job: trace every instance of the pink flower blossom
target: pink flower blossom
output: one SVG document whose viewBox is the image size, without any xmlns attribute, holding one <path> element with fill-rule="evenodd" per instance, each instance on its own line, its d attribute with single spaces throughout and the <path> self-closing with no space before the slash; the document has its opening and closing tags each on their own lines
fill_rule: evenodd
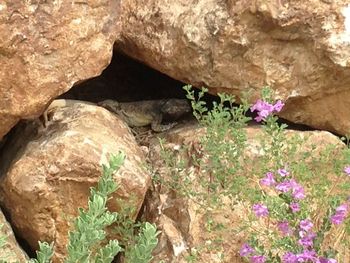
<svg viewBox="0 0 350 263">
<path fill-rule="evenodd" d="M 260 180 L 261 185 L 268 186 L 274 185 L 276 182 L 274 178 L 274 176 L 272 172 L 267 172 L 269 173 L 266 173 L 265 177 Z"/>
<path fill-rule="evenodd" d="M 342 223 L 346 218 L 349 210 L 349 208 L 348 204 L 344 203 L 336 208 L 336 212 L 330 218 L 331 222 L 336 225 L 338 225 Z"/>
<path fill-rule="evenodd" d="M 314 224 L 310 221 L 312 220 L 306 219 L 305 220 L 301 220 L 299 225 L 300 229 L 301 229 L 307 232 L 312 229 L 313 225 Z"/>
<path fill-rule="evenodd" d="M 320 257 L 319 259 L 319 263 L 337 263 L 337 260 L 336 260 L 332 258 L 326 259 L 328 258 Z"/>
<path fill-rule="evenodd" d="M 296 262 L 316 262 L 317 258 L 317 255 L 315 251 L 313 250 L 304 250 L 303 252 L 297 255 L 298 261 Z"/>
<path fill-rule="evenodd" d="M 279 112 L 281 111 L 285 104 L 280 100 L 279 100 L 273 105 L 274 111 Z"/>
<path fill-rule="evenodd" d="M 289 172 L 285 169 L 278 169 L 278 171 L 277 171 L 280 175 L 281 177 L 285 177 L 289 175 Z"/>
<path fill-rule="evenodd" d="M 276 189 L 281 192 L 285 193 L 291 190 L 292 190 L 292 195 L 294 199 L 304 199 L 305 197 L 305 193 L 304 188 L 293 179 L 289 180 L 286 180 L 276 185 Z"/>
<path fill-rule="evenodd" d="M 345 219 L 346 218 L 344 214 L 339 214 L 337 213 L 333 215 L 330 218 L 331 222 L 335 225 L 340 225 Z"/>
<path fill-rule="evenodd" d="M 301 231 L 300 230 L 299 235 L 302 237 L 297 242 L 305 248 L 312 247 L 313 245 L 313 241 L 316 236 L 316 234 L 312 232 L 308 232 L 308 233 Z"/>
<path fill-rule="evenodd" d="M 350 175 L 350 165 L 346 165 L 348 166 L 345 166 L 344 171 L 349 177 Z"/>
<path fill-rule="evenodd" d="M 269 213 L 269 212 L 266 206 L 262 204 L 254 204 L 252 210 L 253 208 L 253 211 L 257 217 L 264 217 L 268 215 Z"/>
<path fill-rule="evenodd" d="M 255 252 L 255 250 L 249 245 L 250 244 L 244 243 L 241 248 L 240 251 L 240 255 L 243 257 L 249 256 L 251 254 Z"/>
<path fill-rule="evenodd" d="M 282 109 L 284 105 L 284 103 L 280 100 L 279 100 L 273 105 L 260 99 L 249 109 L 253 112 L 256 111 L 257 111 L 258 116 L 254 119 L 258 122 L 262 122 L 261 121 L 266 119 L 269 115 L 275 111 L 276 112 L 280 112 Z"/>
<path fill-rule="evenodd" d="M 291 190 L 292 188 L 292 186 L 290 182 L 288 181 L 290 180 L 285 180 L 287 181 L 284 181 L 276 185 L 276 189 L 281 192 L 285 193 Z"/>
<path fill-rule="evenodd" d="M 254 255 L 256 256 L 252 256 L 250 259 L 250 262 L 253 263 L 265 263 L 266 259 L 266 257 L 262 255 Z"/>
<path fill-rule="evenodd" d="M 341 205 L 336 208 L 336 212 L 339 213 L 347 213 L 348 211 L 348 204 L 345 203 Z"/>
<path fill-rule="evenodd" d="M 297 255 L 296 255 L 291 252 L 288 252 L 284 254 L 282 258 L 282 262 L 285 263 L 298 263 L 298 260 Z"/>
<path fill-rule="evenodd" d="M 286 236 L 287 235 L 289 235 L 291 231 L 290 230 L 288 221 L 281 221 L 283 222 L 278 222 L 277 225 L 278 229 L 282 232 L 282 234 Z"/>
<path fill-rule="evenodd" d="M 301 200 L 299 199 L 304 199 L 305 197 L 305 193 L 304 189 L 301 185 L 297 184 L 298 185 L 293 186 L 292 193 L 293 198 L 297 199 Z"/>
<path fill-rule="evenodd" d="M 290 204 L 290 207 L 293 213 L 295 213 L 299 211 L 300 211 L 300 207 L 299 203 L 293 202 Z"/>
</svg>

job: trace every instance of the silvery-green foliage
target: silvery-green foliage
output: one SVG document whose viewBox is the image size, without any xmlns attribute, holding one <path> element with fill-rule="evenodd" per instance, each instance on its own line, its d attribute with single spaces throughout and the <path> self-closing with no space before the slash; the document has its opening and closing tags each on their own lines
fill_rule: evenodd
<svg viewBox="0 0 350 263">
<path fill-rule="evenodd" d="M 124 154 L 120 153 L 117 155 L 112 155 L 108 165 L 103 165 L 103 174 L 100 180 L 99 180 L 97 188 L 91 188 L 91 194 L 88 203 L 88 209 L 86 210 L 79 208 L 79 217 L 75 220 L 74 227 L 75 229 L 69 233 L 68 258 L 64 261 L 67 263 L 74 263 L 78 262 L 82 263 L 99 262 L 107 263 L 112 261 L 115 256 L 122 250 L 117 240 L 110 241 L 106 246 L 102 247 L 100 243 L 102 241 L 106 238 L 106 233 L 104 229 L 114 223 L 117 218 L 117 213 L 112 213 L 108 211 L 106 206 L 109 194 L 113 193 L 117 189 L 117 185 L 113 179 L 113 172 L 119 169 L 125 158 Z M 99 249 L 95 250 L 97 246 Z"/>
<path fill-rule="evenodd" d="M 136 238 L 134 246 L 131 247 L 126 250 L 125 253 L 126 262 L 135 263 L 149 263 L 152 259 L 152 252 L 158 243 L 157 236 L 160 232 L 157 229 L 155 225 L 154 225 L 147 222 L 142 225 L 139 234 Z"/>
</svg>

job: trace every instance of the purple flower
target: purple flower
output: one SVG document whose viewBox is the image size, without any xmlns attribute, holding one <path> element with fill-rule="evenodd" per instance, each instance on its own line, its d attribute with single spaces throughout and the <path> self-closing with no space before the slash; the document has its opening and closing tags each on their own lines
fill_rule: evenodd
<svg viewBox="0 0 350 263">
<path fill-rule="evenodd" d="M 285 104 L 280 100 L 279 100 L 273 105 L 274 111 L 279 112 L 280 112 Z"/>
<path fill-rule="evenodd" d="M 313 225 L 314 224 L 310 221 L 312 220 L 306 219 L 305 220 L 301 220 L 299 226 L 301 227 L 299 228 L 307 232 L 312 229 Z"/>
<path fill-rule="evenodd" d="M 305 192 L 303 187 L 299 185 L 297 185 L 293 187 L 292 194 L 293 198 L 300 200 L 300 199 L 304 199 L 305 197 Z"/>
<path fill-rule="evenodd" d="M 329 259 L 322 257 L 319 258 L 319 263 L 337 263 L 337 260 L 330 258 Z"/>
<path fill-rule="evenodd" d="M 300 207 L 299 203 L 296 202 L 292 202 L 290 205 L 290 207 L 293 213 L 295 213 L 299 211 L 300 211 Z"/>
<path fill-rule="evenodd" d="M 349 177 L 350 175 L 350 165 L 346 165 L 348 166 L 345 166 L 344 171 Z"/>
<path fill-rule="evenodd" d="M 292 195 L 294 199 L 304 199 L 305 197 L 305 193 L 304 188 L 293 179 L 289 180 L 286 180 L 278 184 L 277 183 L 276 189 L 281 192 L 285 193 L 291 190 L 292 190 Z"/>
<path fill-rule="evenodd" d="M 340 224 L 344 221 L 347 216 L 348 210 L 349 208 L 347 204 L 346 203 L 337 207 L 336 210 L 335 214 L 330 217 L 331 222 L 336 225 L 338 225 Z"/>
<path fill-rule="evenodd" d="M 265 177 L 260 180 L 261 185 L 268 186 L 274 185 L 276 182 L 275 180 L 272 172 L 267 172 L 269 173 L 266 173 Z"/>
<path fill-rule="evenodd" d="M 305 197 L 305 193 L 304 188 L 293 179 L 292 179 L 289 181 L 292 189 L 292 194 L 293 198 L 298 199 L 304 199 Z"/>
<path fill-rule="evenodd" d="M 256 100 L 258 101 L 249 109 L 253 112 L 256 111 L 260 111 L 267 110 L 272 112 L 273 110 L 273 105 L 271 105 L 271 104 L 260 99 Z"/>
<path fill-rule="evenodd" d="M 288 221 L 281 221 L 283 222 L 278 222 L 277 225 L 278 229 L 284 234 L 282 235 L 289 235 L 290 233 L 289 225 Z"/>
<path fill-rule="evenodd" d="M 252 112 L 256 111 L 258 112 L 258 116 L 254 119 L 258 122 L 260 122 L 263 120 L 274 111 L 274 106 L 267 102 L 263 101 L 259 99 L 250 109 Z"/>
<path fill-rule="evenodd" d="M 257 111 L 258 115 L 255 119 L 257 122 L 261 122 L 261 121 L 266 119 L 269 115 L 275 111 L 276 112 L 280 112 L 282 109 L 284 105 L 284 103 L 280 100 L 279 100 L 273 105 L 267 102 L 263 101 L 259 99 L 250 109 L 252 112 Z"/>
<path fill-rule="evenodd" d="M 250 259 L 250 262 L 253 263 L 265 263 L 266 259 L 266 257 L 262 255 L 254 255 L 256 256 L 252 256 Z"/>
<path fill-rule="evenodd" d="M 255 121 L 260 122 L 266 118 L 269 114 L 269 112 L 265 110 L 264 110 L 260 112 L 259 112 L 257 117 L 254 118 Z"/>
<path fill-rule="evenodd" d="M 266 206 L 262 204 L 254 204 L 252 210 L 253 208 L 253 211 L 257 217 L 264 217 L 268 215 L 269 213 L 269 212 Z"/>
<path fill-rule="evenodd" d="M 336 225 L 339 225 L 345 220 L 346 216 L 345 214 L 340 213 L 336 213 L 330 217 L 331 222 Z"/>
<path fill-rule="evenodd" d="M 281 177 L 285 177 L 289 175 L 289 172 L 285 169 L 278 169 L 278 171 L 277 171 L 280 175 Z"/>
<path fill-rule="evenodd" d="M 304 250 L 303 252 L 297 255 L 298 261 L 296 262 L 316 262 L 317 258 L 317 255 L 315 251 L 313 250 Z"/>
<path fill-rule="evenodd" d="M 312 232 L 306 233 L 302 231 L 300 231 L 299 234 L 301 237 L 302 238 L 298 240 L 298 243 L 304 247 L 305 248 L 314 246 L 313 245 L 313 240 L 316 236 L 316 234 Z"/>
<path fill-rule="evenodd" d="M 248 256 L 256 251 L 249 245 L 250 244 L 244 243 L 241 248 L 240 251 L 240 256 L 244 257 Z"/>
<path fill-rule="evenodd" d="M 336 212 L 338 213 L 342 213 L 346 214 L 348 210 L 348 205 L 345 203 L 341 205 L 336 208 Z"/>
<path fill-rule="evenodd" d="M 282 262 L 285 263 L 298 263 L 298 260 L 297 255 L 296 255 L 291 252 L 288 252 L 284 254 L 282 258 Z"/>
<path fill-rule="evenodd" d="M 292 189 L 292 186 L 290 182 L 288 181 L 290 180 L 286 180 L 286 181 L 280 183 L 276 185 L 276 189 L 281 192 L 285 193 Z"/>
</svg>

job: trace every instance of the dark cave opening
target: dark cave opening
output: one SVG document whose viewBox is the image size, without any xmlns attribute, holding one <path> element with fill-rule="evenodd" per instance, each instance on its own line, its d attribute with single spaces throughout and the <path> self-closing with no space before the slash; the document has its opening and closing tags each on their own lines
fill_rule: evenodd
<svg viewBox="0 0 350 263">
<path fill-rule="evenodd" d="M 73 99 L 96 102 L 108 99 L 115 100 L 121 102 L 125 102 L 145 100 L 153 100 L 169 98 L 185 98 L 185 92 L 182 88 L 185 84 L 157 71 L 122 54 L 115 52 L 109 66 L 103 71 L 101 75 L 83 82 L 75 86 L 64 94 L 60 96 L 60 98 Z"/>
</svg>

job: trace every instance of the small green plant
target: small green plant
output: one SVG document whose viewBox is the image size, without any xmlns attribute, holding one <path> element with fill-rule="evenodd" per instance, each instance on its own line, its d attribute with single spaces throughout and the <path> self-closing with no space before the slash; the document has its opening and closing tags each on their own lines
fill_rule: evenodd
<svg viewBox="0 0 350 263">
<path fill-rule="evenodd" d="M 121 243 L 125 249 L 124 250 L 124 254 L 125 262 L 136 263 L 146 263 L 152 260 L 152 256 L 151 254 L 158 242 L 157 237 L 160 232 L 157 229 L 155 225 L 147 222 L 142 222 L 135 223 L 129 216 L 135 213 L 134 208 L 130 204 L 133 200 L 129 200 L 128 202 L 120 200 L 117 204 L 120 204 L 121 208 L 118 214 L 115 226 L 113 230 L 115 234 L 121 237 Z"/>
<path fill-rule="evenodd" d="M 213 102 L 211 109 L 208 108 L 206 104 L 202 99 L 207 89 L 202 89 L 196 98 L 193 88 L 189 85 L 184 87 L 193 109 L 194 115 L 202 126 L 206 129 L 205 134 L 201 137 L 200 142 L 203 154 L 202 156 L 192 156 L 192 160 L 200 167 L 202 171 L 207 171 L 208 177 L 204 178 L 200 181 L 202 188 L 208 191 L 202 195 L 203 200 L 206 200 L 205 206 L 220 204 L 220 200 L 219 196 L 236 195 L 240 194 L 244 188 L 246 189 L 247 183 L 246 176 L 242 173 L 243 169 L 241 159 L 246 147 L 247 135 L 244 129 L 251 118 L 246 116 L 249 106 L 247 99 L 243 97 L 239 106 L 234 107 L 235 97 L 224 94 L 219 94 L 219 102 Z M 221 193 L 219 194 L 211 194 L 213 193 Z"/>
<path fill-rule="evenodd" d="M 50 263 L 53 255 L 53 243 L 49 244 L 46 242 L 40 242 L 39 240 L 39 251 L 36 252 L 37 256 L 37 259 L 31 259 L 30 258 L 29 263 Z"/>
<path fill-rule="evenodd" d="M 80 208 L 78 217 L 75 221 L 74 226 L 75 230 L 69 233 L 68 254 L 68 258 L 64 261 L 68 263 L 85 262 L 111 262 L 116 255 L 122 250 L 117 240 L 113 240 L 103 247 L 100 243 L 106 238 L 106 233 L 104 229 L 108 226 L 112 225 L 117 219 L 117 213 L 112 213 L 107 210 L 107 204 L 108 196 L 118 189 L 113 177 L 113 172 L 119 169 L 123 162 L 125 157 L 121 154 L 111 156 L 109 163 L 109 165 L 103 165 L 103 175 L 99 181 L 97 188 L 91 188 L 91 194 L 88 203 L 88 209 L 86 210 Z"/>
<path fill-rule="evenodd" d="M 158 243 L 157 236 L 160 232 L 158 232 L 155 226 L 147 222 L 142 224 L 139 235 L 135 239 L 135 243 L 125 251 L 125 257 L 127 262 L 134 263 L 147 263 L 151 261 L 153 257 L 152 257 L 151 253 Z"/>
<path fill-rule="evenodd" d="M 268 87 L 263 88 L 261 98 L 252 107 L 244 97 L 240 106 L 233 106 L 234 97 L 222 94 L 219 95 L 220 102 L 214 102 L 210 109 L 202 99 L 207 89 L 200 90 L 197 96 L 190 86 L 185 86 L 187 97 L 191 102 L 195 117 L 205 129 L 195 149 L 185 148 L 175 150 L 166 148 L 164 140 L 160 141 L 162 158 L 171 175 L 169 180 L 162 178 L 160 182 L 180 194 L 192 199 L 204 209 L 207 220 L 205 230 L 209 233 L 225 230 L 230 231 L 230 227 L 215 221 L 212 215 L 213 208 L 219 208 L 228 197 L 233 208 L 235 204 L 241 204 L 247 216 L 238 229 L 231 229 L 232 233 L 243 233 L 249 238 L 242 248 L 241 256 L 254 263 L 282 263 L 310 262 L 327 263 L 341 262 L 334 259 L 342 259 L 346 252 L 335 251 L 336 247 L 345 248 L 350 246 L 350 223 L 348 217 L 350 210 L 349 196 L 350 184 L 349 176 L 350 172 L 350 151 L 348 147 L 342 151 L 335 145 L 324 146 L 323 150 L 314 151 L 316 146 L 307 144 L 307 134 L 292 135 L 286 131 L 287 125 L 280 122 L 275 114 L 282 110 L 284 104 L 281 100 L 274 101 L 272 90 Z M 245 128 L 250 119 L 244 115 L 249 110 L 258 113 L 254 120 L 263 124 L 261 133 L 254 138 L 254 143 L 250 144 Z M 244 154 L 249 144 L 258 157 L 249 158 Z M 188 153 L 189 160 L 184 160 L 184 153 Z M 211 238 L 207 243 L 213 243 Z M 195 258 L 200 258 L 197 253 Z"/>
<path fill-rule="evenodd" d="M 112 262 L 116 255 L 120 252 L 125 251 L 125 263 L 148 263 L 152 258 L 151 254 L 158 242 L 157 238 L 158 232 L 155 225 L 149 223 L 137 224 L 127 217 L 126 214 L 130 215 L 131 211 L 130 209 L 124 211 L 124 215 L 109 212 L 106 205 L 109 196 L 116 191 L 118 187 L 113 178 L 113 173 L 119 169 L 123 163 L 125 158 L 123 152 L 116 155 L 111 155 L 108 165 L 103 165 L 103 174 L 98 183 L 97 187 L 91 187 L 87 210 L 79 208 L 79 215 L 74 222 L 74 230 L 69 233 L 68 256 L 64 262 L 69 263 L 105 263 Z M 37 259 L 30 259 L 29 263 L 50 263 L 54 253 L 53 244 L 49 244 L 45 242 L 39 242 L 39 251 L 37 251 Z M 106 245 L 106 235 L 105 228 L 115 223 L 124 223 L 116 227 L 124 240 L 132 240 L 135 242 L 125 242 L 124 247 L 116 240 L 110 240 Z M 6 237 L 0 237 L 0 246 L 6 245 Z M 135 238 L 135 228 L 140 227 L 139 233 Z M 5 259 L 0 262 L 7 262 Z"/>
<path fill-rule="evenodd" d="M 273 113 L 281 111 L 283 104 L 280 100 L 273 104 L 266 100 L 258 100 L 256 104 L 251 107 L 252 111 L 258 111 L 257 121 L 264 123 L 266 133 L 272 137 L 271 151 L 274 158 L 272 167 L 280 167 L 279 169 L 268 171 L 260 181 L 261 189 L 262 189 L 259 202 L 252 204 L 252 212 L 257 218 L 250 217 L 249 226 L 250 234 L 249 241 L 242 246 L 240 255 L 253 263 L 262 263 L 266 262 L 287 263 L 308 262 L 331 263 L 338 262 L 335 258 L 338 253 L 333 247 L 329 246 L 330 241 L 325 238 L 331 238 L 330 233 L 335 227 L 331 225 L 337 225 L 344 223 L 347 229 L 350 224 L 350 220 L 346 220 L 347 216 L 350 211 L 350 200 L 340 203 L 339 193 L 333 196 L 328 195 L 326 200 L 316 195 L 307 197 L 305 188 L 297 182 L 296 177 L 286 169 L 290 160 L 286 161 L 280 153 L 285 141 L 283 132 L 287 125 L 279 125 Z M 319 203 L 320 199 L 326 201 L 329 206 L 326 210 L 319 210 L 318 207 L 324 207 Z M 350 166 L 346 166 L 343 171 L 350 176 Z M 340 236 L 345 243 L 349 230 L 346 235 Z"/>
</svg>

